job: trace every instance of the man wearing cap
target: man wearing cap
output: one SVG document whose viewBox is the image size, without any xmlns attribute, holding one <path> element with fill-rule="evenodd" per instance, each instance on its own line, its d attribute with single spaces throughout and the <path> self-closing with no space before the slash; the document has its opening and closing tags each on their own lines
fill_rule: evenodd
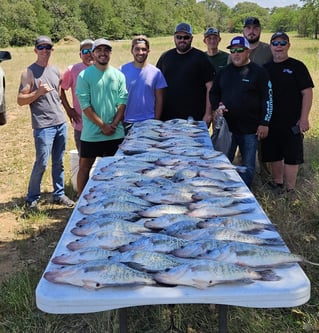
<svg viewBox="0 0 319 333">
<path fill-rule="evenodd" d="M 258 140 L 264 139 L 268 133 L 268 127 L 272 112 L 272 89 L 270 80 L 266 70 L 260 66 L 250 61 L 249 57 L 250 53 L 249 44 L 246 38 L 242 36 L 237 36 L 232 39 L 228 47 L 232 62 L 221 70 L 217 75 L 210 93 L 210 99 L 212 107 L 215 112 L 219 112 L 218 108 L 220 101 L 225 105 L 224 116 L 232 133 L 232 142 L 228 157 L 230 161 L 233 161 L 237 147 L 239 147 L 242 157 L 242 165 L 246 167 L 246 171 L 240 174 L 247 186 L 251 187 L 255 171 L 255 160 Z"/>
<path fill-rule="evenodd" d="M 244 22 L 243 33 L 244 37 L 248 40 L 250 47 L 250 60 L 262 66 L 272 60 L 272 54 L 268 43 L 263 43 L 265 42 L 260 41 L 261 31 L 261 25 L 259 19 L 255 17 L 247 17 Z M 260 170 L 260 175 L 264 181 L 265 180 L 269 179 L 270 175 L 270 170 L 267 164 L 262 162 L 261 151 L 261 146 L 259 141 L 258 152 L 258 158 Z"/>
<path fill-rule="evenodd" d="M 206 44 L 207 48 L 206 55 L 207 53 L 208 58 L 212 65 L 214 70 L 217 72 L 222 68 L 227 65 L 229 54 L 223 51 L 218 49 L 218 46 L 221 40 L 220 34 L 219 30 L 213 27 L 209 27 L 206 31 L 205 30 L 203 42 Z"/>
<path fill-rule="evenodd" d="M 288 52 L 290 47 L 289 36 L 284 32 L 279 31 L 272 35 L 270 42 L 270 46 L 273 56 L 273 61 L 265 65 L 273 85 L 273 104 L 274 110 L 269 129 L 269 136 L 266 140 L 262 142 L 262 157 L 264 162 L 270 162 L 272 174 L 272 182 L 268 184 L 273 188 L 281 190 L 285 186 L 287 192 L 292 192 L 295 188 L 299 165 L 304 162 L 303 151 L 303 133 L 309 130 L 309 115 L 312 104 L 314 84 L 307 68 L 302 62 L 293 58 L 289 57 Z"/>
<path fill-rule="evenodd" d="M 163 99 L 163 89 L 167 86 L 166 81 L 161 71 L 153 65 L 147 63 L 148 54 L 150 53 L 149 41 L 145 35 L 140 35 L 133 38 L 131 46 L 131 53 L 133 56 L 133 61 L 123 65 L 120 69 L 126 77 L 126 85 L 128 92 L 128 99 L 124 116 L 124 124 L 126 133 L 134 123 L 150 119 L 160 119 L 162 113 Z"/>
<path fill-rule="evenodd" d="M 166 120 L 177 118 L 186 119 L 190 116 L 196 120 L 204 120 L 209 127 L 212 117 L 211 112 L 211 108 L 209 100 L 209 92 L 212 85 L 213 74 L 211 65 L 205 53 L 191 46 L 193 37 L 192 33 L 192 29 L 190 25 L 186 23 L 181 23 L 176 26 L 174 36 L 174 40 L 176 48 L 169 50 L 162 54 L 158 61 L 156 66 L 162 71 L 166 80 L 168 86 L 164 92 L 164 96 L 163 111 L 161 119 Z"/>
<path fill-rule="evenodd" d="M 82 61 L 76 64 L 68 66 L 66 70 L 63 74 L 61 84 L 61 100 L 64 107 L 74 129 L 74 138 L 76 146 L 78 152 L 80 152 L 80 139 L 82 128 L 82 111 L 75 93 L 76 82 L 79 73 L 93 63 L 92 53 L 93 40 L 89 39 L 84 39 L 80 44 L 80 50 L 79 55 Z M 71 88 L 72 100 L 72 107 L 67 98 L 65 91 Z"/>
<path fill-rule="evenodd" d="M 255 17 L 247 17 L 244 22 L 243 33 L 244 37 L 248 40 L 250 48 L 250 60 L 260 65 L 263 65 L 268 62 L 272 60 L 272 54 L 270 49 L 269 44 L 260 41 L 261 31 L 261 25 L 259 19 Z"/>
<path fill-rule="evenodd" d="M 94 64 L 88 67 L 78 75 L 76 89 L 76 93 L 82 110 L 83 126 L 81 137 L 81 149 L 79 169 L 77 177 L 77 184 L 78 196 L 82 192 L 89 178 L 89 172 L 97 156 L 113 156 L 117 150 L 124 137 L 124 128 L 122 124 L 123 117 L 127 100 L 127 93 L 124 74 L 109 64 L 112 51 L 112 47 L 109 41 L 103 38 L 99 38 L 93 42 L 92 53 Z"/>
<path fill-rule="evenodd" d="M 29 182 L 26 200 L 26 206 L 32 209 L 36 209 L 41 193 L 41 184 L 43 176 L 48 164 L 51 155 L 52 162 L 53 203 L 69 207 L 73 206 L 74 202 L 65 195 L 64 188 L 64 174 L 63 161 L 67 138 L 67 128 L 65 116 L 62 107 L 59 94 L 61 74 L 57 67 L 48 63 L 53 49 L 53 44 L 50 38 L 46 36 L 40 36 L 36 39 L 34 50 L 37 56 L 36 61 L 32 64 L 22 73 L 20 83 L 17 101 L 19 105 L 29 105 L 30 109 L 36 155 L 36 159 L 34 164 Z"/>
</svg>

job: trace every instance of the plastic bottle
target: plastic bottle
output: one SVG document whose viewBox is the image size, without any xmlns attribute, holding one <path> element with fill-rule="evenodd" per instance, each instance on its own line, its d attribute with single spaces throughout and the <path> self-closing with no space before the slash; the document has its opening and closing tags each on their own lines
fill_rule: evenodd
<svg viewBox="0 0 319 333">
<path fill-rule="evenodd" d="M 225 106 L 222 102 L 219 102 L 219 106 L 217 112 L 215 120 L 215 129 L 220 129 L 223 123 L 224 119 L 223 115 L 223 111 L 226 107 Z"/>
</svg>

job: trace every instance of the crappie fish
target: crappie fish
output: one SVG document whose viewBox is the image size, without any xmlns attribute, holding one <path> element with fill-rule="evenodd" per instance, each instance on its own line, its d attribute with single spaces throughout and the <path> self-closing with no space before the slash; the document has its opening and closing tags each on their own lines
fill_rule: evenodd
<svg viewBox="0 0 319 333">
<path fill-rule="evenodd" d="M 141 250 L 168 253 L 182 246 L 186 245 L 188 241 L 178 238 L 162 234 L 145 234 L 143 237 L 120 247 L 119 250 L 121 252 L 136 250 Z"/>
<path fill-rule="evenodd" d="M 222 181 L 206 177 L 204 177 L 199 176 L 187 180 L 187 183 L 193 186 L 201 186 L 216 187 L 224 190 L 243 186 L 241 182 L 229 181 Z"/>
<path fill-rule="evenodd" d="M 210 250 L 226 245 L 229 242 L 213 239 L 200 239 L 202 240 L 197 240 L 190 242 L 183 246 L 179 248 L 172 251 L 172 255 L 183 258 L 195 258 L 201 255 L 206 253 Z"/>
<path fill-rule="evenodd" d="M 180 221 L 188 221 L 199 222 L 200 220 L 199 218 L 191 217 L 188 216 L 183 214 L 165 214 L 158 217 L 152 218 L 148 220 L 144 223 L 144 226 L 151 229 L 162 229 L 167 228 L 167 227 Z"/>
<path fill-rule="evenodd" d="M 187 213 L 189 216 L 203 218 L 209 218 L 225 216 L 231 216 L 252 212 L 256 207 L 253 205 L 245 205 L 245 207 L 239 207 L 235 206 L 229 207 L 216 207 L 212 205 L 208 206 L 206 206 L 194 209 Z"/>
<path fill-rule="evenodd" d="M 168 178 L 173 176 L 176 172 L 175 170 L 169 168 L 163 167 L 154 167 L 150 169 L 146 169 L 142 170 L 142 174 L 148 177 L 166 177 Z"/>
<path fill-rule="evenodd" d="M 103 231 L 104 232 L 99 232 L 85 236 L 69 243 L 67 246 L 68 249 L 73 251 L 88 247 L 97 246 L 109 250 L 115 250 L 121 246 L 137 240 L 144 235 L 137 233 L 117 232 Z"/>
<path fill-rule="evenodd" d="M 145 226 L 135 222 L 131 222 L 123 220 L 118 220 L 108 221 L 98 220 L 93 223 L 86 224 L 75 227 L 71 229 L 71 233 L 78 236 L 86 236 L 93 233 L 105 231 L 113 231 L 139 233 L 146 232 L 150 232 L 150 229 L 146 228 Z"/>
<path fill-rule="evenodd" d="M 188 207 L 192 210 L 208 206 L 221 207 L 227 207 L 240 203 L 254 203 L 255 201 L 254 199 L 250 198 L 244 198 L 224 197 L 212 197 L 198 201 L 194 203 L 190 203 Z"/>
<path fill-rule="evenodd" d="M 159 204 L 161 205 L 157 205 L 149 207 L 143 210 L 138 211 L 138 214 L 143 217 L 158 217 L 165 214 L 184 214 L 188 212 L 188 211 L 187 207 L 179 205 Z"/>
<path fill-rule="evenodd" d="M 116 261 L 124 263 L 130 267 L 140 270 L 151 272 L 155 272 L 159 271 L 185 263 L 185 259 L 179 258 L 174 257 L 174 256 L 163 253 L 146 251 L 140 250 L 132 250 L 134 251 L 129 251 L 115 254 L 115 255 L 111 257 L 111 261 Z"/>
<path fill-rule="evenodd" d="M 181 231 L 178 235 L 176 233 L 175 236 L 186 240 L 195 240 L 212 238 L 217 240 L 230 241 L 234 241 L 253 244 L 260 245 L 284 245 L 283 241 L 279 237 L 275 238 L 263 238 L 251 235 L 234 230 L 235 229 L 217 227 L 219 228 L 212 228 L 196 229 L 191 231 L 185 232 Z"/>
<path fill-rule="evenodd" d="M 159 282 L 171 285 L 182 285 L 189 286 L 201 289 L 204 289 L 208 287 L 223 283 L 232 283 L 237 282 L 250 283 L 256 280 L 266 280 L 275 281 L 281 279 L 271 271 L 263 272 L 257 272 L 249 268 L 239 266 L 234 264 L 204 260 L 199 260 L 198 262 L 196 260 L 188 264 L 183 264 L 154 274 L 154 279 Z"/>
<path fill-rule="evenodd" d="M 153 280 L 152 276 L 146 273 L 135 270 L 121 263 L 116 263 L 104 260 L 99 260 L 97 261 L 92 261 L 82 264 L 61 267 L 45 273 L 44 278 L 51 282 L 56 283 L 68 284 L 83 287 L 87 289 L 97 289 L 111 286 L 146 285 L 153 285 L 157 282 Z"/>
<path fill-rule="evenodd" d="M 184 167 L 176 172 L 172 177 L 172 179 L 174 182 L 178 182 L 183 181 L 186 179 L 193 178 L 197 176 L 199 172 L 199 168 L 195 167 Z"/>
<path fill-rule="evenodd" d="M 200 169 L 199 174 L 200 177 L 204 177 L 217 180 L 224 182 L 231 181 L 233 181 L 233 178 L 226 172 L 222 170 L 216 169 L 210 169 L 202 168 L 204 169 Z"/>
<path fill-rule="evenodd" d="M 182 232 L 186 232 L 192 230 L 197 229 L 197 222 L 190 220 L 183 220 L 185 221 L 180 221 L 173 224 L 165 228 L 160 232 L 171 236 L 174 236 L 179 233 Z"/>
<path fill-rule="evenodd" d="M 76 226 L 78 226 L 89 223 L 93 223 L 98 220 L 107 221 L 111 221 L 119 219 L 122 220 L 135 221 L 139 219 L 141 217 L 136 214 L 131 212 L 109 212 L 107 213 L 99 213 L 88 215 L 82 218 L 76 222 Z"/>
<path fill-rule="evenodd" d="M 141 199 L 129 192 L 125 190 L 120 189 L 118 190 L 109 190 L 102 192 L 91 192 L 83 196 L 85 200 L 89 203 L 102 202 L 112 201 L 117 199 L 119 201 L 126 201 L 135 203 L 146 206 L 150 204 L 146 201 Z"/>
<path fill-rule="evenodd" d="M 87 215 L 93 214 L 98 212 L 102 213 L 109 212 L 118 212 L 120 211 L 125 212 L 123 211 L 130 212 L 137 212 L 139 211 L 144 207 L 139 204 L 123 201 L 112 201 L 108 202 L 98 202 L 81 206 L 78 209 L 82 214 Z"/>
<path fill-rule="evenodd" d="M 272 231 L 276 231 L 276 227 L 272 224 L 268 223 L 264 223 L 237 217 L 222 217 L 218 218 L 214 218 L 201 221 L 197 224 L 199 228 L 222 227 L 234 229 L 238 231 L 245 232 L 257 232 L 267 230 Z"/>
<path fill-rule="evenodd" d="M 159 192 L 155 193 L 149 193 L 141 197 L 145 200 L 152 203 L 163 204 L 183 204 L 190 203 L 193 201 L 192 197 L 193 193 L 189 192 L 178 192 L 174 191 L 174 187 L 173 189 Z"/>
<path fill-rule="evenodd" d="M 118 252 L 104 249 L 100 247 L 96 247 L 95 246 L 91 247 L 85 248 L 79 250 L 67 253 L 64 253 L 60 255 L 56 256 L 52 259 L 52 263 L 56 264 L 65 265 L 73 265 L 83 263 L 90 261 L 103 259 L 107 259 L 112 256 L 113 256 Z"/>
<path fill-rule="evenodd" d="M 235 244 L 231 243 L 221 247 L 208 251 L 204 254 L 200 255 L 201 258 L 214 260 L 237 264 L 243 266 L 247 266 L 255 268 L 277 267 L 288 264 L 302 262 L 303 258 L 299 255 L 279 250 L 270 249 L 263 246 L 254 246 L 247 244 Z"/>
</svg>

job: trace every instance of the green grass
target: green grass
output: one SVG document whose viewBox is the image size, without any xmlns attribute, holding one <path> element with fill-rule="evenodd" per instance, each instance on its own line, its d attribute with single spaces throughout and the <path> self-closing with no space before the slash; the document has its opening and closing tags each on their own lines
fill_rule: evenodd
<svg viewBox="0 0 319 333">
<path fill-rule="evenodd" d="M 0 129 L 1 141 L 3 145 L 1 150 L 0 183 L 0 191 L 10 193 L 10 200 L 1 204 L 0 219 L 9 213 L 16 217 L 19 226 L 15 232 L 16 240 L 11 241 L 18 249 L 23 267 L 6 279 L 0 286 L 0 332 L 33 332 L 64 333 L 79 332 L 119 332 L 118 310 L 91 314 L 71 315 L 55 315 L 43 313 L 35 306 L 35 288 L 70 215 L 68 210 L 62 213 L 46 202 L 40 208 L 40 213 L 23 216 L 22 204 L 33 160 L 33 146 L 28 107 L 17 107 L 16 100 L 20 74 L 27 65 L 34 61 L 35 55 L 31 47 L 11 48 L 13 60 L 1 64 L 6 73 L 7 85 L 8 124 Z M 317 262 L 319 257 L 319 209 L 318 205 L 319 191 L 319 145 L 318 88 L 314 92 L 314 100 L 311 115 L 311 129 L 305 136 L 305 163 L 301 168 L 297 183 L 297 194 L 293 197 L 275 195 L 257 181 L 254 190 L 255 195 L 272 222 L 278 227 L 279 232 L 292 252 L 299 253 L 309 260 Z M 318 267 L 302 264 L 304 270 L 311 282 L 311 298 L 308 303 L 298 307 L 281 309 L 259 309 L 239 307 L 230 307 L 228 318 L 228 332 L 241 333 L 284 333 L 319 332 L 319 290 Z M 192 304 L 188 305 L 175 305 L 174 318 L 176 324 L 183 332 L 194 333 L 218 332 L 217 325 L 218 314 L 214 305 Z M 170 326 L 170 312 L 166 305 L 127 308 L 130 333 L 162 332 Z M 319 85 L 318 58 L 319 41 L 299 38 L 292 32 L 290 55 L 306 62 L 317 87 Z M 78 45 L 67 45 L 57 44 L 51 60 L 63 70 L 68 65 L 79 61 Z M 113 42 L 112 65 L 116 67 L 131 60 L 130 41 Z M 151 50 L 149 61 L 154 64 L 163 51 L 173 47 L 173 37 L 151 39 Z M 50 172 L 46 172 L 43 185 L 46 197 L 51 188 Z M 222 34 L 221 50 L 225 47 L 234 35 Z M 195 35 L 194 46 L 204 49 L 201 35 Z M 68 155 L 65 164 L 67 180 L 69 183 L 70 171 Z M 69 135 L 68 150 L 74 149 L 73 137 Z M 262 40 L 267 42 L 271 34 L 263 33 Z M 70 183 L 66 191 L 74 196 Z"/>
</svg>

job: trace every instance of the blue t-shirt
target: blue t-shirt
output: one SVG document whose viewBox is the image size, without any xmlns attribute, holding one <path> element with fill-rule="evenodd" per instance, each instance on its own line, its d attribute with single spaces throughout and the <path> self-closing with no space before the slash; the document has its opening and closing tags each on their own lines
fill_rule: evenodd
<svg viewBox="0 0 319 333">
<path fill-rule="evenodd" d="M 159 69 L 153 65 L 149 64 L 142 68 L 135 67 L 133 61 L 122 66 L 120 70 L 122 71 L 126 79 L 126 85 L 128 92 L 128 99 L 124 117 L 124 121 L 129 122 L 137 122 L 149 119 L 155 119 L 155 105 L 156 101 L 155 96 L 155 90 L 167 87 L 166 81 L 163 75 Z"/>
</svg>

